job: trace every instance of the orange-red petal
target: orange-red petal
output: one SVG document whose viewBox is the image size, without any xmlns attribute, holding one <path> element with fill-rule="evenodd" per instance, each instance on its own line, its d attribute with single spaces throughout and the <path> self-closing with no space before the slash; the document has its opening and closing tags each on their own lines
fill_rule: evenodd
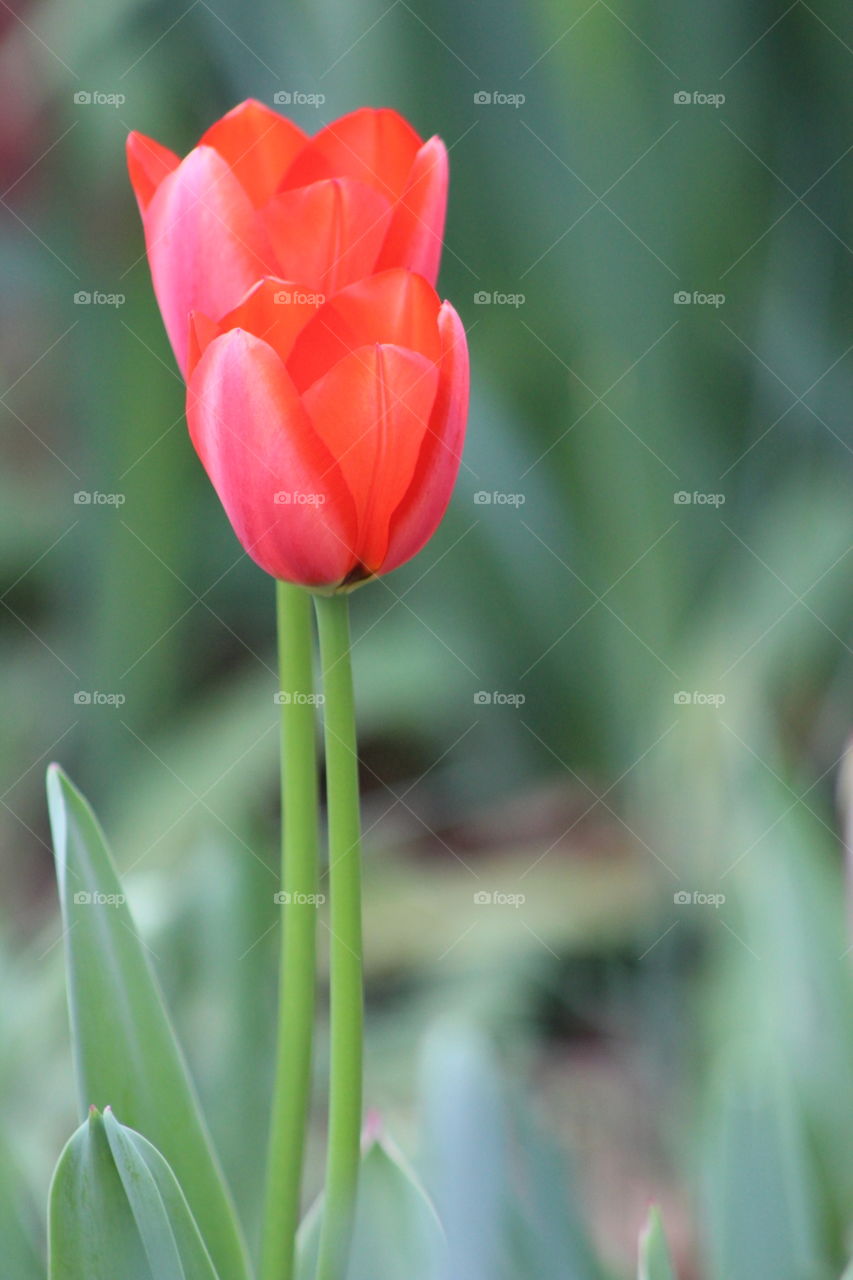
<svg viewBox="0 0 853 1280">
<path fill-rule="evenodd" d="M 127 162 L 130 179 L 140 211 L 143 215 L 160 184 L 180 163 L 179 156 L 153 139 L 133 130 L 127 137 L 126 146 Z"/>
<path fill-rule="evenodd" d="M 392 345 L 378 344 L 349 353 L 301 397 L 317 432 L 337 462 L 355 503 L 358 524 L 357 559 L 372 572 L 380 565 L 386 553 L 390 517 L 411 482 L 439 380 L 437 366 L 421 354 Z"/>
<path fill-rule="evenodd" d="M 348 287 L 324 304 L 309 322 L 295 344 L 288 365 L 297 388 L 302 392 L 346 355 L 360 347 L 377 343 L 387 343 L 417 351 L 436 362 L 442 354 L 437 322 L 440 304 L 437 296 L 426 280 L 403 270 L 393 270 L 374 275 Z"/>
<path fill-rule="evenodd" d="M 257 279 L 270 273 L 270 248 L 247 196 L 220 155 L 209 146 L 194 149 L 158 187 L 144 215 L 147 250 L 155 290 L 166 328 L 182 372 L 186 371 L 189 312 L 198 310 L 215 319 L 234 307 Z"/>
<path fill-rule="evenodd" d="M 411 484 L 391 519 L 389 542 L 381 571 L 389 572 L 414 556 L 432 535 L 445 513 L 456 479 L 462 455 L 469 398 L 469 359 L 465 332 L 458 314 L 446 301 L 442 306 L 438 322 L 443 348 L 438 389 Z"/>
<path fill-rule="evenodd" d="M 421 141 L 414 129 L 394 109 L 361 108 L 329 124 L 310 140 L 286 174 L 281 189 L 289 189 L 333 177 L 350 177 L 372 186 L 391 201 L 397 199 L 404 189 Z"/>
<path fill-rule="evenodd" d="M 443 242 L 449 176 L 447 151 L 441 139 L 434 136 L 419 149 L 407 179 L 406 185 L 395 207 L 389 230 L 376 263 L 376 268 L 403 266 L 424 276 L 434 285 L 437 279 Z"/>
<path fill-rule="evenodd" d="M 389 230 L 391 219 L 391 203 L 371 187 L 350 178 L 333 178 L 277 193 L 260 212 L 278 261 L 279 273 L 286 277 L 297 278 L 330 295 L 351 282 L 370 273 Z"/>
<path fill-rule="evenodd" d="M 201 138 L 198 146 L 212 146 L 225 160 L 255 206 L 262 206 L 278 188 L 286 172 L 307 142 L 307 136 L 295 123 L 254 99 L 249 99 L 235 107 L 210 127 Z"/>
<path fill-rule="evenodd" d="M 277 578 L 312 586 L 338 584 L 355 565 L 355 511 L 337 462 L 314 428 L 279 357 L 265 342 L 237 328 L 215 339 L 201 357 L 188 387 L 187 416 L 192 441 L 244 550 L 265 570 Z"/>
</svg>

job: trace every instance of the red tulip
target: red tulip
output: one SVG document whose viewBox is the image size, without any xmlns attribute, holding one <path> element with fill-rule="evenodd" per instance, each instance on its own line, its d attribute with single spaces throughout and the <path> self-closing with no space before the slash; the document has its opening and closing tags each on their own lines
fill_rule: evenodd
<svg viewBox="0 0 853 1280">
<path fill-rule="evenodd" d="M 299 280 L 303 286 L 329 295 L 375 271 L 399 266 L 420 273 L 434 284 L 438 273 L 447 194 L 447 152 L 439 137 L 423 142 L 409 124 L 393 110 L 363 108 L 333 122 L 310 139 L 292 122 L 258 102 L 249 99 L 214 124 L 184 159 L 136 131 L 127 138 L 129 172 L 143 220 L 154 287 L 178 364 L 186 373 L 188 313 L 194 309 L 216 318 L 235 307 L 250 287 L 263 276 Z"/>
<path fill-rule="evenodd" d="M 323 303 L 304 286 L 268 277 L 258 282 L 236 308 L 218 322 L 198 312 L 191 317 L 188 359 L 188 421 L 192 440 L 244 549 L 264 569 L 276 578 L 333 591 L 391 570 L 414 556 L 435 530 L 447 506 L 460 461 L 468 401 L 468 356 L 464 331 L 455 310 L 420 276 L 395 268 L 370 276 Z"/>
</svg>

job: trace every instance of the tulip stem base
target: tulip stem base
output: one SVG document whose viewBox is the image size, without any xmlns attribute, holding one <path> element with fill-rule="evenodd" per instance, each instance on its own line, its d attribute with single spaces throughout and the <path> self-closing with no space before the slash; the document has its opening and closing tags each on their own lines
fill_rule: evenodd
<svg viewBox="0 0 853 1280">
<path fill-rule="evenodd" d="M 282 912 L 276 1065 L 269 1142 L 262 1252 L 261 1280 L 292 1280 L 294 1272 L 295 1238 L 299 1221 L 302 1170 L 311 1097 L 312 1042 L 315 1007 L 316 932 L 318 867 L 316 730 L 312 664 L 312 612 L 310 595 L 303 588 L 277 581 L 277 616 L 280 678 L 282 831 L 280 908 Z"/>
<path fill-rule="evenodd" d="M 325 696 L 324 715 L 329 857 L 330 923 L 330 1014 L 331 1040 L 329 1114 L 325 1192 L 316 1280 L 344 1280 L 355 1213 L 359 1167 L 362 1114 L 363 1001 L 360 824 L 358 765 L 347 595 L 315 596 Z"/>
</svg>

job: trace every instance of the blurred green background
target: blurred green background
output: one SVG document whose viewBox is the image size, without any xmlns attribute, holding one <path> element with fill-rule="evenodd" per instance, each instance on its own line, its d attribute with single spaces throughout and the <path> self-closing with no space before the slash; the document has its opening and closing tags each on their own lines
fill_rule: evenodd
<svg viewBox="0 0 853 1280">
<path fill-rule="evenodd" d="M 445 1161 L 447 1205 L 467 1195 L 456 1280 L 602 1275 L 568 1222 L 583 1219 L 607 1274 L 628 1274 L 648 1201 L 660 1200 L 682 1276 L 726 1280 L 809 1280 L 839 1274 L 848 1251 L 853 1187 L 853 1030 L 837 786 L 851 696 L 851 197 L 853 193 L 853 20 L 842 1 L 701 5 L 654 0 L 281 3 L 17 2 L 0 11 L 2 69 L 0 611 L 3 726 L 0 748 L 0 1182 L 20 1277 L 41 1275 L 35 1249 L 50 1168 L 73 1123 L 73 1095 L 42 769 L 57 758 L 98 808 L 183 1035 L 239 1205 L 254 1231 L 263 1148 L 274 981 L 277 797 L 273 587 L 238 546 L 190 446 L 183 421 L 183 390 L 155 306 L 122 148 L 131 127 L 184 152 L 215 117 L 244 97 L 319 95 L 320 104 L 285 107 L 309 132 L 360 104 L 392 105 L 451 148 L 451 196 L 441 283 L 469 328 L 474 390 L 465 460 L 449 517 L 419 559 L 353 597 L 363 759 L 370 1023 L 367 1097 L 410 1153 L 429 1162 L 417 1121 L 465 1149 Z M 516 1264 L 497 1242 L 504 1198 L 527 1205 L 520 1137 L 502 1136 L 502 1123 L 548 1131 L 574 1189 L 551 1193 L 550 1228 L 536 1222 Z M 323 1118 L 319 1104 L 310 1188 L 316 1189 Z"/>
</svg>

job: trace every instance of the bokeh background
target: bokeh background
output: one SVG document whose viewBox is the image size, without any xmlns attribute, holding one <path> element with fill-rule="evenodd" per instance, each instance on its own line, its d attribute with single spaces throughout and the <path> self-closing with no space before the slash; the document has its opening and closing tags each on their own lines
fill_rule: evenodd
<svg viewBox="0 0 853 1280">
<path fill-rule="evenodd" d="M 183 152 L 221 112 L 246 96 L 279 103 L 308 131 L 361 104 L 392 105 L 450 146 L 452 183 L 441 287 L 468 327 L 475 383 L 467 450 L 451 512 L 418 560 L 353 597 L 364 786 L 369 1023 L 368 1103 L 429 1175 L 457 1252 L 457 1280 L 577 1280 L 632 1272 L 637 1231 L 651 1199 L 661 1202 L 681 1276 L 722 1280 L 810 1280 L 840 1274 L 848 1251 L 853 1185 L 853 1030 L 843 870 L 843 765 L 851 691 L 851 196 L 853 192 L 853 21 L 842 0 L 742 4 L 607 0 L 208 2 L 13 0 L 1 6 L 0 443 L 0 1094 L 0 1222 L 15 1277 L 37 1277 L 49 1169 L 75 1121 L 60 942 L 43 788 L 44 765 L 57 758 L 98 808 L 186 1046 L 242 1213 L 254 1232 L 263 1159 L 274 985 L 277 793 L 273 590 L 240 549 L 192 452 L 183 421 L 183 392 L 154 302 L 122 149 L 132 127 Z M 324 1116 L 318 1102 L 309 1190 L 317 1188 Z"/>
</svg>

